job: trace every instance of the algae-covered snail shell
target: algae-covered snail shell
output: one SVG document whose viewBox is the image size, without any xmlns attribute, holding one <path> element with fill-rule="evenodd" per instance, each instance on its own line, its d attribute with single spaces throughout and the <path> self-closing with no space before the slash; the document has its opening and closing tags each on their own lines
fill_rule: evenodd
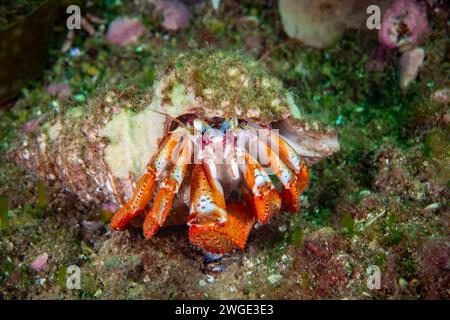
<svg viewBox="0 0 450 320">
<path fill-rule="evenodd" d="M 299 197 L 308 182 L 305 164 L 311 164 L 338 151 L 339 145 L 336 133 L 329 129 L 323 129 L 316 123 L 310 123 L 303 119 L 289 92 L 256 61 L 239 53 L 206 49 L 180 54 L 168 64 L 148 93 L 137 96 L 122 95 L 113 90 L 106 91 L 83 106 L 68 109 L 42 125 L 38 132 L 24 138 L 14 153 L 16 161 L 37 175 L 67 191 L 76 194 L 81 201 L 99 204 L 112 204 L 122 208 L 112 220 L 113 229 L 128 227 L 130 220 L 147 215 L 143 232 L 149 237 L 162 225 L 173 224 L 178 218 L 190 225 L 190 241 L 207 251 L 224 253 L 245 246 L 248 233 L 256 220 L 264 224 L 280 210 L 298 211 Z M 248 155 L 248 149 L 237 150 L 234 139 L 248 134 L 248 129 L 276 129 L 275 139 L 282 152 L 269 162 L 278 162 L 277 167 L 271 167 L 282 186 L 278 192 L 260 165 L 260 159 Z M 209 163 L 193 164 L 185 159 L 199 156 L 194 150 L 195 145 L 207 148 L 215 143 L 222 144 L 225 140 L 225 129 L 232 130 L 232 149 L 243 155 L 244 162 L 232 170 L 229 164 L 217 163 L 214 159 Z M 194 132 L 207 134 L 208 128 L 217 133 L 207 142 L 202 138 L 194 140 Z M 169 152 L 175 161 L 167 161 Z M 208 209 L 199 201 L 206 201 Z"/>
</svg>

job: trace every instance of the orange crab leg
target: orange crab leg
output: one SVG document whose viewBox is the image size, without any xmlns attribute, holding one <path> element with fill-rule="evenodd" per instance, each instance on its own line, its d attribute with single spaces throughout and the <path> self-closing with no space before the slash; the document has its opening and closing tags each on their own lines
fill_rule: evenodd
<svg viewBox="0 0 450 320">
<path fill-rule="evenodd" d="M 128 202 L 121 208 L 114 215 L 111 220 L 111 227 L 116 230 L 120 230 L 126 227 L 130 220 L 131 220 L 141 212 L 145 209 L 150 200 L 153 193 L 154 187 L 155 176 L 154 172 L 147 169 L 147 171 L 140 179 L 134 192 L 132 199 Z"/>
<path fill-rule="evenodd" d="M 244 157 L 245 165 L 241 166 L 246 183 L 251 190 L 252 195 L 244 192 L 245 197 L 248 203 L 254 208 L 257 218 L 260 223 L 266 223 L 271 216 L 279 212 L 281 208 L 281 198 L 269 177 L 260 164 L 255 161 L 248 153 L 244 151 Z"/>
<path fill-rule="evenodd" d="M 250 135 L 256 140 L 258 147 L 266 150 L 266 155 L 270 166 L 273 171 L 282 185 L 282 196 L 284 209 L 291 212 L 297 212 L 300 207 L 300 197 L 301 193 L 306 187 L 308 183 L 308 174 L 305 165 L 292 147 L 288 145 L 286 141 L 272 132 L 270 132 L 271 142 L 278 148 L 279 154 L 275 153 L 272 149 L 266 142 L 262 140 L 249 130 Z M 248 127 L 251 129 L 256 129 L 252 127 Z"/>
<path fill-rule="evenodd" d="M 300 197 L 301 193 L 297 181 L 297 177 L 293 171 L 289 168 L 271 148 L 271 147 L 265 144 L 270 167 L 273 171 L 282 185 L 282 196 L 284 207 L 287 211 L 293 212 L 297 212 L 300 207 Z"/>
<path fill-rule="evenodd" d="M 218 180 L 212 178 L 207 165 L 201 164 L 195 164 L 193 169 L 190 188 L 190 214 L 188 220 L 188 225 L 200 224 L 204 225 L 213 224 L 220 224 L 226 221 L 227 217 L 225 206 L 225 201 L 223 191 Z"/>
<path fill-rule="evenodd" d="M 116 230 L 124 229 L 132 219 L 141 213 L 145 209 L 152 198 L 154 192 L 155 182 L 160 176 L 170 161 L 173 152 L 178 145 L 182 136 L 177 130 L 171 134 L 163 144 L 161 148 L 147 167 L 145 173 L 139 180 L 135 189 L 132 199 L 116 212 L 111 221 L 111 227 Z"/>
<path fill-rule="evenodd" d="M 214 224 L 210 225 L 196 224 L 191 225 L 189 229 L 189 236 L 190 242 L 196 245 L 206 251 L 217 254 L 221 254 L 228 253 L 238 248 L 243 250 L 247 241 L 248 236 L 255 222 L 254 216 L 246 206 L 240 203 L 235 203 L 227 205 L 227 219 L 225 223 L 221 224 Z"/>
<path fill-rule="evenodd" d="M 186 136 L 182 145 L 180 154 L 168 177 L 160 184 L 159 189 L 155 197 L 153 207 L 147 215 L 143 225 L 144 236 L 148 239 L 155 234 L 158 229 L 163 225 L 170 210 L 171 209 L 173 200 L 180 187 L 186 172 L 187 166 L 190 160 L 191 154 L 191 142 L 188 136 Z"/>
<path fill-rule="evenodd" d="M 300 192 L 304 191 L 308 185 L 309 181 L 309 176 L 307 168 L 303 160 L 291 146 L 278 134 L 272 133 L 271 136 L 272 142 L 278 145 L 279 154 L 283 161 L 288 164 L 295 173 L 297 177 L 298 188 Z"/>
</svg>

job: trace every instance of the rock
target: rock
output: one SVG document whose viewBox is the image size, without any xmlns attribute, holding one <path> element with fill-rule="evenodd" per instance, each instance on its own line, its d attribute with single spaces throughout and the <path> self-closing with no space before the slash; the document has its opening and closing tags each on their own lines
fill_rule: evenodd
<svg viewBox="0 0 450 320">
<path fill-rule="evenodd" d="M 424 60 L 425 54 L 424 50 L 421 48 L 416 48 L 406 52 L 401 56 L 399 64 L 400 82 L 400 87 L 405 90 L 411 82 L 414 81 L 418 74 L 420 66 L 421 66 Z"/>
<path fill-rule="evenodd" d="M 336 1 L 334 0 L 279 0 L 279 8 L 283 25 L 285 31 L 290 37 L 300 39 L 303 43 L 316 48 L 322 48 L 332 46 L 340 37 L 346 28 L 357 28 L 361 26 L 367 17 L 366 10 L 367 6 L 373 4 L 382 6 L 389 1 L 347 0 Z"/>
</svg>

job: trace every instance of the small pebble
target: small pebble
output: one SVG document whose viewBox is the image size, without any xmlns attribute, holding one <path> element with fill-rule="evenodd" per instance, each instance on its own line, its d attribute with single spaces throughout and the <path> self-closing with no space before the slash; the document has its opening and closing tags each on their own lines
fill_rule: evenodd
<svg viewBox="0 0 450 320">
<path fill-rule="evenodd" d="M 285 254 L 281 257 L 281 259 L 283 263 L 287 263 L 291 261 L 291 257 Z"/>
<path fill-rule="evenodd" d="M 36 280 L 36 284 L 38 284 L 42 286 L 45 284 L 46 280 L 45 278 L 38 277 Z"/>
<path fill-rule="evenodd" d="M 446 104 L 450 102 L 450 89 L 448 88 L 444 88 L 446 89 L 441 89 L 434 92 L 432 96 L 433 100 L 438 103 L 442 104 Z"/>
<path fill-rule="evenodd" d="M 367 196 L 371 195 L 371 191 L 369 190 L 361 190 L 359 193 L 360 196 Z"/>
<path fill-rule="evenodd" d="M 74 96 L 74 99 L 79 102 L 84 102 L 86 99 L 84 95 L 82 94 L 78 94 Z"/>
<path fill-rule="evenodd" d="M 46 253 L 44 253 L 40 255 L 31 263 L 31 268 L 35 271 L 40 271 L 46 268 L 47 266 L 48 258 L 48 254 Z"/>
<path fill-rule="evenodd" d="M 89 221 L 85 220 L 81 222 L 82 226 L 88 231 L 93 232 L 99 229 L 103 224 L 102 222 L 96 221 Z"/>
<path fill-rule="evenodd" d="M 398 282 L 401 287 L 403 288 L 407 288 L 408 284 L 408 283 L 404 278 L 400 278 Z"/>
<path fill-rule="evenodd" d="M 440 208 L 440 204 L 439 202 L 435 202 L 435 203 L 430 204 L 423 209 L 426 210 L 432 211 Z"/>
<path fill-rule="evenodd" d="M 11 242 L 7 240 L 6 241 L 6 251 L 8 252 L 12 252 L 14 249 L 14 244 Z"/>
<path fill-rule="evenodd" d="M 74 47 L 70 49 L 69 53 L 71 57 L 76 57 L 82 54 L 81 53 L 81 52 L 79 48 L 75 47 Z"/>
<path fill-rule="evenodd" d="M 209 283 L 213 283 L 215 279 L 212 275 L 207 275 L 207 282 Z"/>
<path fill-rule="evenodd" d="M 71 96 L 72 95 L 72 91 L 70 85 L 66 83 L 56 83 L 48 86 L 46 89 L 49 94 L 58 98 L 59 99 L 65 99 Z"/>
<path fill-rule="evenodd" d="M 424 49 L 420 48 L 416 48 L 406 52 L 401 56 L 399 66 L 400 87 L 403 89 L 407 88 L 411 82 L 415 80 L 418 74 L 420 68 L 423 62 L 425 57 L 425 53 Z"/>
<path fill-rule="evenodd" d="M 266 279 L 268 280 L 270 284 L 275 285 L 277 284 L 282 280 L 283 276 L 279 274 L 273 274 L 275 275 L 271 275 Z"/>
</svg>

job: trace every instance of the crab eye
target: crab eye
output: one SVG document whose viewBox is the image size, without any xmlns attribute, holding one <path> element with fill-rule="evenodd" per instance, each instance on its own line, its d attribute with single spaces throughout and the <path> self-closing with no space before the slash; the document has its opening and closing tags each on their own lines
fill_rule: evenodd
<svg viewBox="0 0 450 320">
<path fill-rule="evenodd" d="M 204 122 L 200 119 L 197 118 L 193 120 L 193 127 L 198 131 L 202 132 L 202 133 L 206 131 L 207 129 L 207 128 Z"/>
<path fill-rule="evenodd" d="M 231 121 L 229 120 L 225 120 L 221 125 L 221 126 L 220 130 L 223 132 L 227 132 L 226 131 L 231 129 L 232 128 Z"/>
<path fill-rule="evenodd" d="M 209 128 L 203 135 L 203 142 L 207 143 L 208 144 L 209 143 L 213 144 L 222 142 L 224 137 L 223 132 L 219 130 L 213 128 Z"/>
</svg>

